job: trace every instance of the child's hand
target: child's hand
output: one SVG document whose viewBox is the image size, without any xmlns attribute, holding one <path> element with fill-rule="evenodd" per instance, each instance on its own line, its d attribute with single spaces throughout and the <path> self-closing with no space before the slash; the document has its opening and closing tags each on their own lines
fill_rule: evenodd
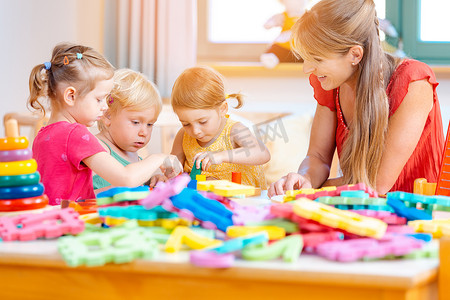
<svg viewBox="0 0 450 300">
<path fill-rule="evenodd" d="M 182 172 L 183 168 L 180 162 L 177 157 L 178 156 L 172 155 L 168 155 L 161 166 L 160 167 L 161 171 L 163 172 L 166 177 L 171 178 L 176 176 Z"/>
<path fill-rule="evenodd" d="M 157 174 L 153 176 L 152 176 L 149 182 L 149 187 L 152 188 L 159 182 L 161 181 L 164 182 L 168 181 L 168 177 L 162 174 Z"/>
<path fill-rule="evenodd" d="M 211 165 L 221 164 L 223 161 L 221 154 L 223 152 L 198 152 L 194 157 L 194 162 L 196 163 L 197 169 L 200 168 L 200 164 L 201 162 L 201 167 L 203 171 L 207 171 Z"/>
</svg>

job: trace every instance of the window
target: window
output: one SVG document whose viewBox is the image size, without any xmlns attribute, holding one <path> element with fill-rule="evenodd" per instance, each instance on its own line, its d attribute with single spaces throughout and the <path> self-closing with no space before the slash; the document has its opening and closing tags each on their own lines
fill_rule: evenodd
<svg viewBox="0 0 450 300">
<path fill-rule="evenodd" d="M 264 29 L 264 24 L 269 18 L 278 13 L 282 12 L 285 9 L 279 0 L 198 0 L 198 37 L 197 58 L 202 61 L 238 61 L 255 62 L 259 61 L 259 57 L 280 32 L 281 28 Z M 384 18 L 385 14 L 385 0 L 375 0 L 377 6 L 378 16 Z M 305 0 L 307 9 L 320 0 Z"/>
<path fill-rule="evenodd" d="M 450 27 L 450 18 L 448 18 L 448 12 L 450 8 L 450 2 L 447 0 L 387 0 L 387 18 L 391 20 L 393 24 L 397 29 L 403 40 L 403 49 L 408 56 L 432 64 L 446 64 L 450 63 L 450 35 L 448 30 Z"/>
</svg>

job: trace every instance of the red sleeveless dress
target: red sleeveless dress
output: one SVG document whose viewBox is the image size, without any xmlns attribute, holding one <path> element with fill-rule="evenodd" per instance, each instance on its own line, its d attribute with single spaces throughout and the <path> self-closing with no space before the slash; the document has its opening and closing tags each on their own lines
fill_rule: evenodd
<svg viewBox="0 0 450 300">
<path fill-rule="evenodd" d="M 436 91 L 437 83 L 434 73 L 430 67 L 424 63 L 410 59 L 406 59 L 398 66 L 392 75 L 386 91 L 389 100 L 390 110 L 390 117 L 394 114 L 402 102 L 408 91 L 409 83 L 419 80 L 427 79 L 433 88 L 433 95 L 434 103 L 426 121 L 425 126 L 419 141 L 415 149 L 403 168 L 391 191 L 398 191 L 413 192 L 413 188 L 414 180 L 418 178 L 426 178 L 428 182 L 437 182 L 444 148 L 444 138 L 441 111 Z M 342 116 L 342 112 L 340 106 L 338 89 L 327 91 L 323 90 L 320 83 L 315 75 L 310 75 L 310 83 L 314 90 L 314 97 L 320 105 L 326 106 L 332 111 L 336 111 L 337 115 L 336 144 L 339 157 L 345 140 L 349 130 Z"/>
</svg>

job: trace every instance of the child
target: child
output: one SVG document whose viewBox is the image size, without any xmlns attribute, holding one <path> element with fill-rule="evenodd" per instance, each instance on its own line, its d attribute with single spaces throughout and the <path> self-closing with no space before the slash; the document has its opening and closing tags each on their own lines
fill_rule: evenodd
<svg viewBox="0 0 450 300">
<path fill-rule="evenodd" d="M 237 108 L 242 107 L 242 94 L 226 95 L 224 91 L 224 79 L 221 74 L 208 67 L 195 67 L 186 70 L 178 77 L 174 84 L 171 97 L 171 103 L 174 110 L 183 126 L 177 134 L 173 145 L 172 154 L 176 155 L 184 167 L 184 172 L 190 172 L 195 161 L 197 168 L 201 167 L 204 175 L 218 179 L 231 180 L 232 172 L 241 172 L 242 184 L 250 185 L 266 189 L 266 182 L 262 165 L 270 160 L 270 154 L 266 146 L 251 133 L 249 129 L 240 123 L 227 118 L 228 105 L 226 99 L 230 97 L 236 98 L 238 102 Z"/>
<path fill-rule="evenodd" d="M 108 101 L 108 109 L 98 123 L 100 133 L 96 136 L 101 142 L 106 151 L 123 165 L 125 166 L 131 163 L 140 161 L 137 151 L 145 147 L 150 140 L 153 126 L 157 119 L 162 107 L 162 102 L 159 93 L 154 85 L 142 74 L 129 69 L 116 70 L 113 78 L 114 82 L 114 86 Z M 98 192 L 103 188 L 110 186 L 111 184 L 97 174 L 93 178 L 94 189 Z M 160 180 L 165 181 L 168 179 L 162 174 L 156 174 L 152 178 L 149 184 L 151 188 Z"/>
<path fill-rule="evenodd" d="M 161 167 L 163 171 L 180 168 L 180 164 L 176 157 L 162 154 L 152 155 L 141 161 L 124 166 L 106 152 L 102 145 L 86 128 L 92 125 L 101 118 L 107 107 L 106 101 L 113 86 L 113 78 L 114 70 L 110 63 L 102 56 L 91 48 L 75 44 L 61 43 L 54 48 L 51 61 L 35 66 L 30 75 L 29 85 L 30 89 L 29 105 L 34 108 L 46 112 L 43 106 L 39 101 L 41 97 L 48 97 L 50 101 L 51 115 L 47 126 L 41 128 L 33 143 L 33 156 L 37 161 L 40 174 L 48 196 L 52 205 L 60 204 L 62 199 L 73 200 L 95 198 L 92 181 L 92 170 L 113 185 L 120 186 L 138 186 L 146 182 L 157 169 Z"/>
</svg>

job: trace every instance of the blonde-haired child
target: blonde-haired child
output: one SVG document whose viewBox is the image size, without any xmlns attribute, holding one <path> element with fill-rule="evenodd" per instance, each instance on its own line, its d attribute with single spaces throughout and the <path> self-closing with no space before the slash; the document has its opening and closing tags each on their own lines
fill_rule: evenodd
<svg viewBox="0 0 450 300">
<path fill-rule="evenodd" d="M 115 71 L 113 79 L 114 85 L 108 100 L 107 99 L 108 109 L 98 123 L 100 133 L 95 136 L 102 142 L 106 151 L 124 166 L 140 161 L 137 151 L 145 147 L 150 140 L 153 126 L 157 119 L 162 108 L 162 103 L 160 95 L 156 87 L 141 73 L 128 69 L 120 69 Z M 94 190 L 101 189 L 110 186 L 110 183 L 95 173 L 93 180 Z M 168 179 L 162 174 L 155 174 L 150 181 L 149 186 L 153 187 L 157 181 L 165 181 Z"/>
<path fill-rule="evenodd" d="M 124 166 L 107 153 L 96 137 L 89 132 L 87 127 L 94 125 L 95 121 L 99 120 L 108 107 L 106 103 L 113 86 L 114 69 L 104 57 L 90 47 L 66 43 L 55 46 L 50 61 L 34 66 L 29 79 L 30 92 L 29 105 L 36 109 L 46 111 L 40 101 L 41 96 L 50 100 L 51 115 L 48 124 L 40 130 L 33 143 L 33 156 L 36 161 L 51 205 L 58 205 L 63 199 L 74 200 L 91 198 L 95 197 L 92 180 L 92 170 L 115 186 L 138 186 L 149 180 L 152 174 L 159 168 L 167 169 L 181 168 L 176 157 L 162 154 L 152 155 L 141 161 Z"/>
<path fill-rule="evenodd" d="M 177 78 L 172 89 L 171 102 L 173 109 L 183 126 L 176 135 L 171 153 L 177 156 L 180 161 L 184 166 L 184 172 L 190 172 L 195 161 L 197 168 L 202 168 L 202 174 L 213 178 L 231 180 L 232 172 L 241 172 L 242 183 L 266 189 L 266 182 L 262 165 L 270 160 L 270 153 L 264 144 L 244 125 L 228 118 L 228 105 L 226 100 L 231 97 L 237 99 L 238 104 L 235 108 L 240 108 L 243 103 L 241 94 L 226 95 L 223 76 L 212 68 L 200 66 L 187 69 Z"/>
</svg>

